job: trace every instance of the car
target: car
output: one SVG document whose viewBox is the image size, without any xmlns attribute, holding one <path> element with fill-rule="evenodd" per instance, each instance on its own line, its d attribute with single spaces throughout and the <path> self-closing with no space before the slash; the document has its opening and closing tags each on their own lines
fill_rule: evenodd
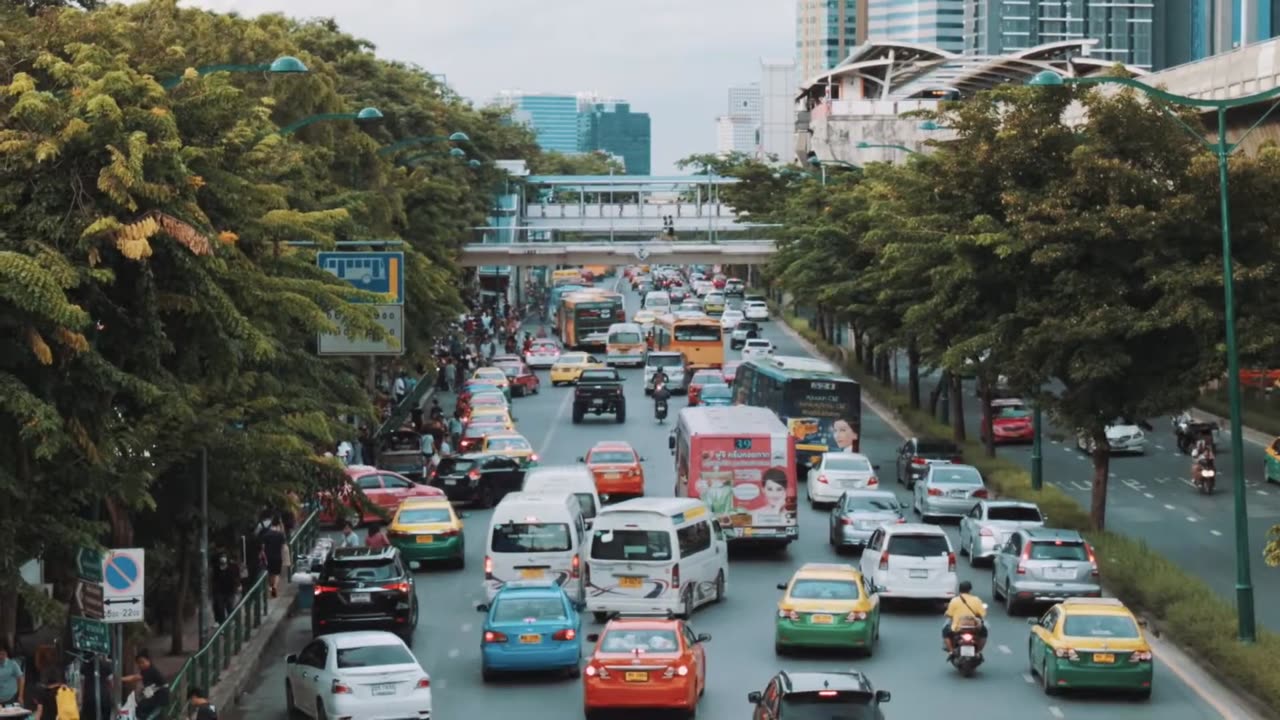
<svg viewBox="0 0 1280 720">
<path fill-rule="evenodd" d="M 751 720 L 808 720 L 834 718 L 855 718 L 859 720 L 885 720 L 880 706 L 889 702 L 892 696 L 889 691 L 875 690 L 870 681 L 862 672 L 852 670 L 848 672 L 795 672 L 781 671 L 770 680 L 763 691 L 748 692 L 748 702 L 755 707 Z"/>
<path fill-rule="evenodd" d="M 774 353 L 775 349 L 770 340 L 759 338 L 745 340 L 742 350 L 742 356 L 744 360 L 747 359 L 769 357 Z"/>
<path fill-rule="evenodd" d="M 704 645 L 712 639 L 708 634 L 696 634 L 683 619 L 624 616 L 609 620 L 600 633 L 588 635 L 588 640 L 597 644 L 583 672 L 583 691 L 584 713 L 587 720 L 598 720 L 603 711 L 621 709 L 678 710 L 693 718 L 706 683 L 706 655 Z"/>
<path fill-rule="evenodd" d="M 646 330 L 652 327 L 659 316 L 653 310 L 647 309 L 642 309 L 637 311 L 633 317 L 633 322 Z"/>
<path fill-rule="evenodd" d="M 484 414 L 488 412 L 492 414 L 498 414 L 495 410 L 500 410 L 504 413 L 509 413 L 509 402 L 503 394 L 490 386 L 486 386 L 491 390 L 484 392 L 479 392 L 469 395 L 465 403 L 460 403 L 465 417 L 469 416 L 473 413 Z"/>
<path fill-rule="evenodd" d="M 597 491 L 602 500 L 612 502 L 643 496 L 645 489 L 644 458 L 638 454 L 630 444 L 624 441 L 603 441 L 595 444 L 585 456 L 579 458 L 579 462 L 585 463 L 593 476 Z"/>
<path fill-rule="evenodd" d="M 924 475 L 930 464 L 939 462 L 950 463 L 963 463 L 961 451 L 957 444 L 951 441 L 934 438 L 918 438 L 914 437 L 907 440 L 898 450 L 896 461 L 896 477 L 899 484 L 905 485 L 908 490 L 913 490 L 918 479 Z"/>
<path fill-rule="evenodd" d="M 392 545 L 399 549 L 402 559 L 407 562 L 446 562 L 452 567 L 460 569 L 465 566 L 465 554 L 462 516 L 454 511 L 446 495 L 438 498 L 415 498 L 404 501 L 396 512 L 388 529 L 387 535 Z"/>
<path fill-rule="evenodd" d="M 644 371 L 645 395 L 651 395 L 653 390 L 653 382 L 659 367 L 666 374 L 667 378 L 668 389 L 674 394 L 684 391 L 686 378 L 690 374 L 687 361 L 682 353 L 667 351 L 649 351 L 646 355 Z"/>
<path fill-rule="evenodd" d="M 1143 623 L 1117 598 L 1071 598 L 1055 605 L 1038 619 L 1027 619 L 1031 627 L 1028 648 L 1029 672 L 1033 678 L 1038 678 L 1046 696 L 1073 689 L 1099 689 L 1129 691 L 1144 700 L 1150 698 L 1154 671 L 1153 653 L 1143 630 Z"/>
<path fill-rule="evenodd" d="M 524 355 L 525 361 L 529 367 L 537 369 L 544 369 L 552 367 L 559 358 L 561 353 L 559 346 L 553 340 L 545 339 L 538 339 L 533 341 L 529 349 Z"/>
<path fill-rule="evenodd" d="M 733 386 L 737 370 L 742 365 L 741 361 L 736 360 L 734 361 L 728 361 L 723 364 L 721 368 L 721 372 L 726 385 Z"/>
<path fill-rule="evenodd" d="M 488 405 L 472 406 L 466 418 L 465 425 L 500 425 L 508 430 L 514 430 L 515 426 L 514 418 L 510 415 L 510 409 L 504 406 Z"/>
<path fill-rule="evenodd" d="M 703 386 L 699 396 L 699 405 L 711 407 L 714 406 L 731 406 L 733 403 L 733 389 L 724 383 L 711 383 Z"/>
<path fill-rule="evenodd" d="M 873 465 L 865 455 L 859 453 L 827 452 L 821 455 L 819 461 L 809 468 L 807 476 L 807 497 L 811 507 L 829 506 L 836 502 L 847 491 L 879 488 L 879 481 L 876 475 L 879 465 Z"/>
<path fill-rule="evenodd" d="M 1105 432 L 1111 454 L 1133 454 L 1140 455 L 1145 454 L 1146 444 L 1146 436 L 1140 424 L 1122 419 L 1117 419 L 1105 427 Z M 1092 453 L 1096 442 L 1081 430 L 1076 436 L 1076 447 L 1083 452 Z"/>
<path fill-rule="evenodd" d="M 706 294 L 702 299 L 702 310 L 709 315 L 716 315 L 725 311 L 727 299 L 723 293 L 714 291 Z"/>
<path fill-rule="evenodd" d="M 366 465 L 353 465 L 345 467 L 346 482 L 340 489 L 322 496 L 320 522 L 326 525 L 333 525 L 350 520 L 354 524 L 364 524 L 383 521 L 384 517 L 393 514 L 402 501 L 412 497 L 444 497 L 444 493 L 437 488 L 417 484 L 400 474 Z M 365 501 L 358 500 L 357 493 L 362 493 Z"/>
<path fill-rule="evenodd" d="M 433 469 L 428 481 L 431 486 L 440 488 L 450 501 L 474 503 L 482 508 L 493 507 L 508 493 L 519 491 L 522 486 L 525 472 L 517 459 L 504 455 L 473 452 L 441 458 Z"/>
<path fill-rule="evenodd" d="M 705 385 L 712 384 L 722 384 L 723 377 L 719 369 L 713 368 L 709 368 L 696 371 L 690 379 L 685 389 L 688 397 L 688 405 L 691 407 L 699 405 L 699 397 L 702 389 Z"/>
<path fill-rule="evenodd" d="M 756 300 L 744 299 L 742 309 L 745 319 L 753 321 L 765 321 L 769 320 L 769 309 L 767 303 L 762 300 Z"/>
<path fill-rule="evenodd" d="M 1075 597 L 1101 597 L 1099 570 L 1094 552 L 1078 531 L 1038 527 L 1016 529 L 992 560 L 992 600 L 1003 600 L 1007 613 L 1011 616 L 1018 614 L 1022 607 L 1039 603 L 1056 602 Z"/>
<path fill-rule="evenodd" d="M 625 384 L 617 369 L 609 367 L 594 369 L 588 369 L 580 373 L 577 384 L 574 390 L 571 419 L 574 424 L 580 424 L 588 413 L 596 416 L 607 413 L 615 414 L 615 421 L 620 424 L 625 422 L 626 416 Z"/>
<path fill-rule="evenodd" d="M 749 339 L 756 339 L 760 338 L 762 330 L 757 322 L 744 319 L 736 324 L 730 334 L 730 349 L 741 349 Z"/>
<path fill-rule="evenodd" d="M 703 315 L 702 304 L 699 300 L 693 298 L 689 298 L 682 301 L 680 305 L 675 308 L 676 311 L 695 312 Z"/>
<path fill-rule="evenodd" d="M 744 304 L 749 303 L 756 302 L 767 303 L 767 297 L 763 295 L 755 294 L 746 294 L 743 298 Z"/>
<path fill-rule="evenodd" d="M 1032 422 L 1032 411 L 1023 400 L 1013 398 L 992 399 L 991 406 L 991 418 L 992 434 L 995 444 L 1030 442 L 1034 437 L 1034 430 Z M 987 424 L 985 416 L 980 424 L 980 437 L 985 441 Z"/>
<path fill-rule="evenodd" d="M 745 292 L 745 284 L 741 279 L 735 278 L 728 278 L 724 286 L 724 293 L 728 296 L 742 296 Z"/>
<path fill-rule="evenodd" d="M 522 361 L 515 363 L 505 364 L 500 366 L 506 374 L 514 396 L 521 397 L 538 393 L 540 388 L 540 380 L 533 370 Z"/>
<path fill-rule="evenodd" d="M 732 331 L 744 318 L 743 313 L 739 310 L 727 309 L 721 314 L 720 321 L 722 329 L 728 330 Z"/>
<path fill-rule="evenodd" d="M 467 424 L 464 428 L 459 443 L 458 452 L 464 454 L 478 451 L 482 444 L 484 439 L 488 434 L 505 432 L 511 429 L 505 422 L 494 423 L 490 422 L 479 423 L 473 422 Z"/>
<path fill-rule="evenodd" d="M 727 283 L 727 278 L 725 275 L 717 273 L 712 280 L 713 285 L 716 290 L 723 290 Z"/>
<path fill-rule="evenodd" d="M 499 454 L 515 459 L 523 470 L 537 465 L 539 459 L 531 444 L 523 435 L 513 431 L 508 432 L 492 433 L 485 436 L 481 443 L 480 452 L 490 454 Z"/>
<path fill-rule="evenodd" d="M 560 671 L 569 677 L 579 677 L 581 664 L 581 618 L 577 609 L 561 587 L 553 583 L 513 581 L 501 588 L 489 603 L 477 605 L 477 610 L 486 614 L 481 629 L 481 674 L 484 681 L 491 681 L 501 672 Z"/>
<path fill-rule="evenodd" d="M 858 650 L 869 657 L 879 636 L 880 608 L 879 596 L 868 586 L 860 572 L 850 565 L 822 563 L 806 563 L 797 570 L 789 581 L 776 586 L 785 593 L 778 603 L 775 624 L 775 654 L 786 655 L 794 647 L 816 647 Z"/>
<path fill-rule="evenodd" d="M 477 395 L 495 395 L 499 397 L 504 401 L 508 400 L 505 393 L 500 389 L 492 384 L 482 381 L 477 381 L 471 380 L 464 383 L 458 392 L 458 402 L 465 406 L 470 404 L 471 398 Z"/>
<path fill-rule="evenodd" d="M 947 602 L 958 593 L 955 553 L 948 535 L 938 526 L 915 523 L 880 525 L 874 530 L 860 559 L 860 569 L 881 598 L 927 599 Z"/>
<path fill-rule="evenodd" d="M 432 693 L 430 676 L 422 668 L 404 641 L 392 633 L 377 631 L 360 631 L 331 634 L 316 638 L 304 646 L 300 652 L 286 656 L 285 707 L 287 717 L 336 718 L 397 717 L 425 718 L 432 716 Z"/>
<path fill-rule="evenodd" d="M 506 374 L 501 368 L 492 366 L 484 366 L 476 369 L 471 379 L 483 383 L 491 384 L 500 390 L 509 398 L 511 394 L 510 384 Z"/>
<path fill-rule="evenodd" d="M 975 566 L 984 561 L 989 561 L 1005 543 L 1014 530 L 1025 527 L 1043 527 L 1046 520 L 1038 506 L 1033 503 L 1007 500 L 982 500 L 975 505 L 970 512 L 961 519 L 959 527 L 959 547 L 961 554 L 968 555 L 970 566 Z"/>
<path fill-rule="evenodd" d="M 693 285 L 696 298 L 702 298 L 706 295 L 714 290 L 714 286 L 712 282 L 704 280 L 695 281 Z"/>
<path fill-rule="evenodd" d="M 678 283 L 674 283 L 668 288 L 668 292 L 673 302 L 681 302 L 689 296 L 689 290 L 683 285 Z"/>
<path fill-rule="evenodd" d="M 904 507 L 893 492 L 881 490 L 854 490 L 845 492 L 836 503 L 829 517 L 829 544 L 839 553 L 853 549 L 860 550 L 865 547 L 875 529 L 886 524 L 905 524 Z"/>
<path fill-rule="evenodd" d="M 405 565 L 397 548 L 340 547 L 332 550 L 325 560 L 313 588 L 313 604 L 311 612 L 311 627 L 313 635 L 351 628 L 392 630 L 409 643 L 418 622 L 419 610 L 414 577 Z"/>
<path fill-rule="evenodd" d="M 584 352 L 562 353 L 556 362 L 551 366 L 550 375 L 551 382 L 553 386 L 576 383 L 582 372 L 587 369 L 597 369 L 608 367 L 594 356 Z"/>
<path fill-rule="evenodd" d="M 502 354 L 496 355 L 489 361 L 491 367 L 502 367 L 509 364 L 518 364 L 523 362 L 521 355 L 509 354 Z"/>
<path fill-rule="evenodd" d="M 925 474 L 913 489 L 913 510 L 926 522 L 934 518 L 943 517 L 957 518 L 966 515 L 979 500 L 987 499 L 990 495 L 980 471 L 968 465 L 938 463 L 929 465 Z"/>
</svg>

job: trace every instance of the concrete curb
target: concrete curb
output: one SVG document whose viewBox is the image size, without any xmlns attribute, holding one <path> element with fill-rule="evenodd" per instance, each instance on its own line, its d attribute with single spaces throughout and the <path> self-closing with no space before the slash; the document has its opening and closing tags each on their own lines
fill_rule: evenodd
<svg viewBox="0 0 1280 720">
<path fill-rule="evenodd" d="M 264 655 L 264 651 L 286 626 L 286 620 L 296 610 L 298 586 L 291 583 L 283 583 L 280 597 L 269 600 L 268 611 L 261 625 L 224 671 L 218 683 L 209 690 L 211 703 L 217 708 L 232 708 L 265 663 L 269 663 L 274 659 Z"/>
<path fill-rule="evenodd" d="M 1210 421 L 1218 423 L 1221 435 L 1230 438 L 1230 420 L 1198 408 L 1191 408 L 1192 417 L 1200 421 Z M 1263 432 L 1244 426 L 1242 430 L 1243 439 L 1248 442 L 1261 447 L 1268 447 L 1276 438 Z"/>
</svg>

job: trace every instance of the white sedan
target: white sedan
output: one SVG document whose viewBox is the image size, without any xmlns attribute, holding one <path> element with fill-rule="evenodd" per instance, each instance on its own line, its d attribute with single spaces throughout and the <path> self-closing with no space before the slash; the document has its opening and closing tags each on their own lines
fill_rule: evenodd
<svg viewBox="0 0 1280 720">
<path fill-rule="evenodd" d="M 722 329 L 732 331 L 744 318 L 743 312 L 738 310 L 725 310 L 720 317 L 720 322 Z"/>
<path fill-rule="evenodd" d="M 1145 433 L 1139 425 L 1121 420 L 1116 420 L 1114 424 L 1108 425 L 1105 429 L 1106 437 L 1112 454 L 1128 453 L 1141 455 L 1145 453 L 1146 443 Z M 1092 452 L 1094 445 L 1094 440 L 1082 431 L 1077 433 L 1076 444 L 1078 449 L 1083 452 Z"/>
<path fill-rule="evenodd" d="M 743 306 L 743 311 L 745 319 L 759 321 L 767 321 L 769 318 L 769 312 L 767 303 L 759 301 L 746 301 Z"/>
<path fill-rule="evenodd" d="M 774 347 L 770 341 L 766 339 L 747 339 L 742 351 L 742 356 L 744 360 L 748 359 L 768 357 L 774 353 Z"/>
<path fill-rule="evenodd" d="M 539 368 L 543 369 L 552 367 L 558 360 L 560 356 L 560 350 L 557 344 L 551 340 L 541 339 L 534 340 L 529 351 L 524 354 L 525 363 L 531 368 Z"/>
<path fill-rule="evenodd" d="M 349 718 L 357 720 L 430 717 L 432 706 L 430 679 L 403 641 L 395 634 L 383 631 L 361 631 L 325 635 L 312 640 L 297 654 L 287 656 L 286 709 L 290 717 L 301 715 L 313 718 Z"/>
</svg>

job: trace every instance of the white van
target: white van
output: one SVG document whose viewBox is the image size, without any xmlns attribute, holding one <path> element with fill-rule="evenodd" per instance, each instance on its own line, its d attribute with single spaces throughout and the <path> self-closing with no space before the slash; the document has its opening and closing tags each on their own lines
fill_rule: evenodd
<svg viewBox="0 0 1280 720">
<path fill-rule="evenodd" d="M 958 577 L 956 571 L 956 555 L 948 535 L 942 528 L 934 525 L 911 523 L 883 525 L 873 532 L 860 559 L 860 571 L 882 598 L 932 599 L 947 601 L 958 594 Z"/>
<path fill-rule="evenodd" d="M 687 498 L 645 498 L 631 499 L 605 508 L 596 519 L 586 554 L 586 606 L 600 623 L 613 612 L 635 613 L 674 612 L 687 618 L 698 606 L 723 600 L 727 591 L 728 561 L 727 545 L 719 525 L 700 500 Z"/>
<path fill-rule="evenodd" d="M 584 545 L 588 539 L 579 504 L 576 498 L 568 493 L 540 493 L 519 492 L 506 495 L 494 509 L 490 525 L 484 565 L 486 600 L 491 602 L 499 590 L 509 582 L 526 581 L 552 581 L 561 586 L 569 597 L 581 604 L 584 598 L 584 587 L 581 570 Z"/>
<path fill-rule="evenodd" d="M 664 291 L 652 291 L 646 294 L 642 307 L 652 311 L 660 316 L 671 312 L 671 302 L 669 294 Z"/>
<path fill-rule="evenodd" d="M 645 332 L 637 323 L 614 323 L 608 328 L 606 343 L 606 363 L 610 365 L 621 365 L 626 364 L 643 367 L 647 348 L 645 337 Z"/>
<path fill-rule="evenodd" d="M 602 505 L 592 472 L 581 465 L 538 466 L 526 472 L 521 491 L 544 493 L 570 493 L 577 499 L 585 525 L 588 529 L 592 527 L 594 519 L 599 513 Z"/>
</svg>

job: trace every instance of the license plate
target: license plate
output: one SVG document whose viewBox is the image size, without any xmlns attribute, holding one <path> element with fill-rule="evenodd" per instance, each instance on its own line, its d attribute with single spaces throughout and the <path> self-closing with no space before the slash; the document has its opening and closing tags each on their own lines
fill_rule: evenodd
<svg viewBox="0 0 1280 720">
<path fill-rule="evenodd" d="M 833 615 L 821 614 L 815 614 L 810 617 L 811 624 L 831 624 L 835 621 Z"/>
<path fill-rule="evenodd" d="M 597 398 L 592 400 L 592 404 L 595 405 L 600 405 L 604 404 L 604 400 L 601 398 Z"/>
<path fill-rule="evenodd" d="M 624 678 L 626 682 L 647 682 L 649 677 L 648 672 L 625 672 Z"/>
<path fill-rule="evenodd" d="M 1101 664 L 1112 664 L 1115 662 L 1115 658 L 1114 654 L 1106 653 L 1095 653 L 1093 656 L 1093 662 Z"/>
<path fill-rule="evenodd" d="M 416 541 L 417 543 L 422 544 L 429 544 L 434 542 L 434 537 L 430 535 L 418 535 Z"/>
<path fill-rule="evenodd" d="M 530 634 L 528 635 L 521 635 L 519 638 L 519 642 L 523 644 L 537 644 L 541 642 L 541 636 L 537 634 Z"/>
<path fill-rule="evenodd" d="M 385 684 L 376 684 L 371 687 L 372 695 L 377 696 L 388 696 L 396 694 L 396 687 L 394 683 L 387 683 Z"/>
<path fill-rule="evenodd" d="M 607 480 L 618 480 L 622 477 L 620 473 L 605 473 L 603 477 Z"/>
<path fill-rule="evenodd" d="M 960 490 L 954 490 L 949 492 L 949 496 L 952 498 L 958 498 L 962 499 L 968 497 L 968 491 Z"/>
<path fill-rule="evenodd" d="M 544 573 L 543 569 L 537 568 L 524 568 L 520 570 L 520 576 L 524 579 L 540 579 L 543 577 Z"/>
<path fill-rule="evenodd" d="M 960 646 L 960 655 L 963 657 L 972 657 L 976 656 L 976 647 L 968 645 Z"/>
<path fill-rule="evenodd" d="M 452 478 L 444 480 L 444 485 L 449 486 L 456 486 L 457 480 Z"/>
<path fill-rule="evenodd" d="M 913 579 L 924 579 L 928 577 L 928 570 L 924 569 L 913 569 L 909 571 L 909 577 Z"/>
<path fill-rule="evenodd" d="M 643 585 L 643 579 L 639 577 L 621 577 L 619 580 L 619 587 L 626 589 L 640 589 Z"/>
<path fill-rule="evenodd" d="M 1060 580 L 1067 580 L 1074 579 L 1075 575 L 1075 571 L 1071 569 L 1065 569 L 1054 568 L 1045 570 L 1045 577 L 1049 579 Z"/>
<path fill-rule="evenodd" d="M 743 529 L 743 537 L 751 537 L 754 533 L 754 528 L 748 527 Z"/>
<path fill-rule="evenodd" d="M 351 593 L 349 596 L 349 600 L 353 603 L 367 603 L 371 602 L 371 593 L 363 592 L 361 593 Z"/>
</svg>

